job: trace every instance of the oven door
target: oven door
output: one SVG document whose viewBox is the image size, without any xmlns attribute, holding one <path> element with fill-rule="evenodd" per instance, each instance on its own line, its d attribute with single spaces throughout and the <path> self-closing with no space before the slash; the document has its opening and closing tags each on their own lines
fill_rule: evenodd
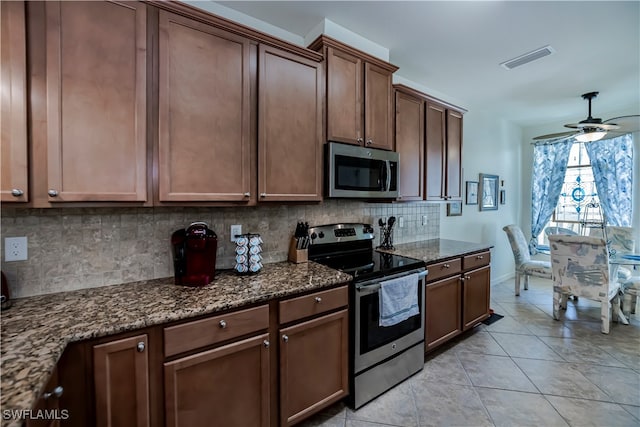
<svg viewBox="0 0 640 427">
<path fill-rule="evenodd" d="M 355 284 L 354 345 L 354 373 L 357 373 L 382 361 L 424 340 L 425 304 L 425 293 L 424 279 L 427 273 L 426 269 L 422 268 L 374 280 Z M 387 327 L 379 326 L 379 291 L 381 282 L 397 278 L 419 272 L 418 296 L 419 306 L 419 313 L 395 325 Z"/>
</svg>

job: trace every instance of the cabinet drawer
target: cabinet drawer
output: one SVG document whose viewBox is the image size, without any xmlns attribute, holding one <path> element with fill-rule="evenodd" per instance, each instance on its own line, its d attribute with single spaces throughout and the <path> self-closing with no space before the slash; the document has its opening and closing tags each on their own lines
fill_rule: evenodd
<svg viewBox="0 0 640 427">
<path fill-rule="evenodd" d="M 267 329 L 269 324 L 269 315 L 268 305 L 243 310 L 164 328 L 164 353 L 167 357 L 237 337 L 254 332 Z"/>
<path fill-rule="evenodd" d="M 485 251 L 487 252 L 483 252 L 465 256 L 463 258 L 463 262 L 462 266 L 465 271 L 487 265 L 490 263 L 490 251 Z"/>
<path fill-rule="evenodd" d="M 461 259 L 459 258 L 449 260 L 433 264 L 427 266 L 428 273 L 427 278 L 428 282 L 436 280 L 450 276 L 461 272 Z"/>
<path fill-rule="evenodd" d="M 280 323 L 282 324 L 325 312 L 348 305 L 348 297 L 347 286 L 323 291 L 279 302 L 279 309 Z"/>
</svg>

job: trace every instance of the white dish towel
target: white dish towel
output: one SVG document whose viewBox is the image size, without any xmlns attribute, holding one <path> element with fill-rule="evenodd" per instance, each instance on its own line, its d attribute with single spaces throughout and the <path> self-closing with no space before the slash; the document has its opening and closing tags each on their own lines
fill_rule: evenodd
<svg viewBox="0 0 640 427">
<path fill-rule="evenodd" d="M 381 282 L 379 294 L 379 310 L 380 314 L 379 325 L 385 327 L 394 325 L 418 314 L 419 310 L 417 288 L 419 281 L 419 275 L 416 273 L 395 279 Z"/>
</svg>

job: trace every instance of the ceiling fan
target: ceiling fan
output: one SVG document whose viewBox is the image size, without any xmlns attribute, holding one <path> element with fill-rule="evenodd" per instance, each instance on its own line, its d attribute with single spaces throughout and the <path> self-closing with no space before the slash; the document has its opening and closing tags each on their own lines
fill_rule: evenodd
<svg viewBox="0 0 640 427">
<path fill-rule="evenodd" d="M 566 124 L 563 126 L 575 130 L 557 133 L 538 136 L 532 139 L 535 141 L 558 142 L 571 138 L 575 138 L 578 142 L 592 142 L 603 139 L 609 139 L 629 133 L 635 132 L 640 130 L 640 115 L 631 115 L 612 118 L 604 121 L 599 118 L 593 118 L 591 114 L 591 100 L 597 96 L 599 92 L 590 92 L 582 95 L 582 98 L 588 100 L 589 106 L 589 114 L 587 118 L 577 123 Z"/>
</svg>

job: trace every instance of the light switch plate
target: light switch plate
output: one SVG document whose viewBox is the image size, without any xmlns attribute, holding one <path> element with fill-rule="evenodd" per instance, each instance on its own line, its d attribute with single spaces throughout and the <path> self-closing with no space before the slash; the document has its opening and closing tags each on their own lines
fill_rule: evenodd
<svg viewBox="0 0 640 427">
<path fill-rule="evenodd" d="M 5 240 L 5 262 L 28 260 L 27 240 L 27 237 L 6 237 Z"/>
<path fill-rule="evenodd" d="M 242 225 L 231 225 L 230 230 L 230 241 L 235 243 L 236 241 L 236 236 L 242 234 Z"/>
</svg>

